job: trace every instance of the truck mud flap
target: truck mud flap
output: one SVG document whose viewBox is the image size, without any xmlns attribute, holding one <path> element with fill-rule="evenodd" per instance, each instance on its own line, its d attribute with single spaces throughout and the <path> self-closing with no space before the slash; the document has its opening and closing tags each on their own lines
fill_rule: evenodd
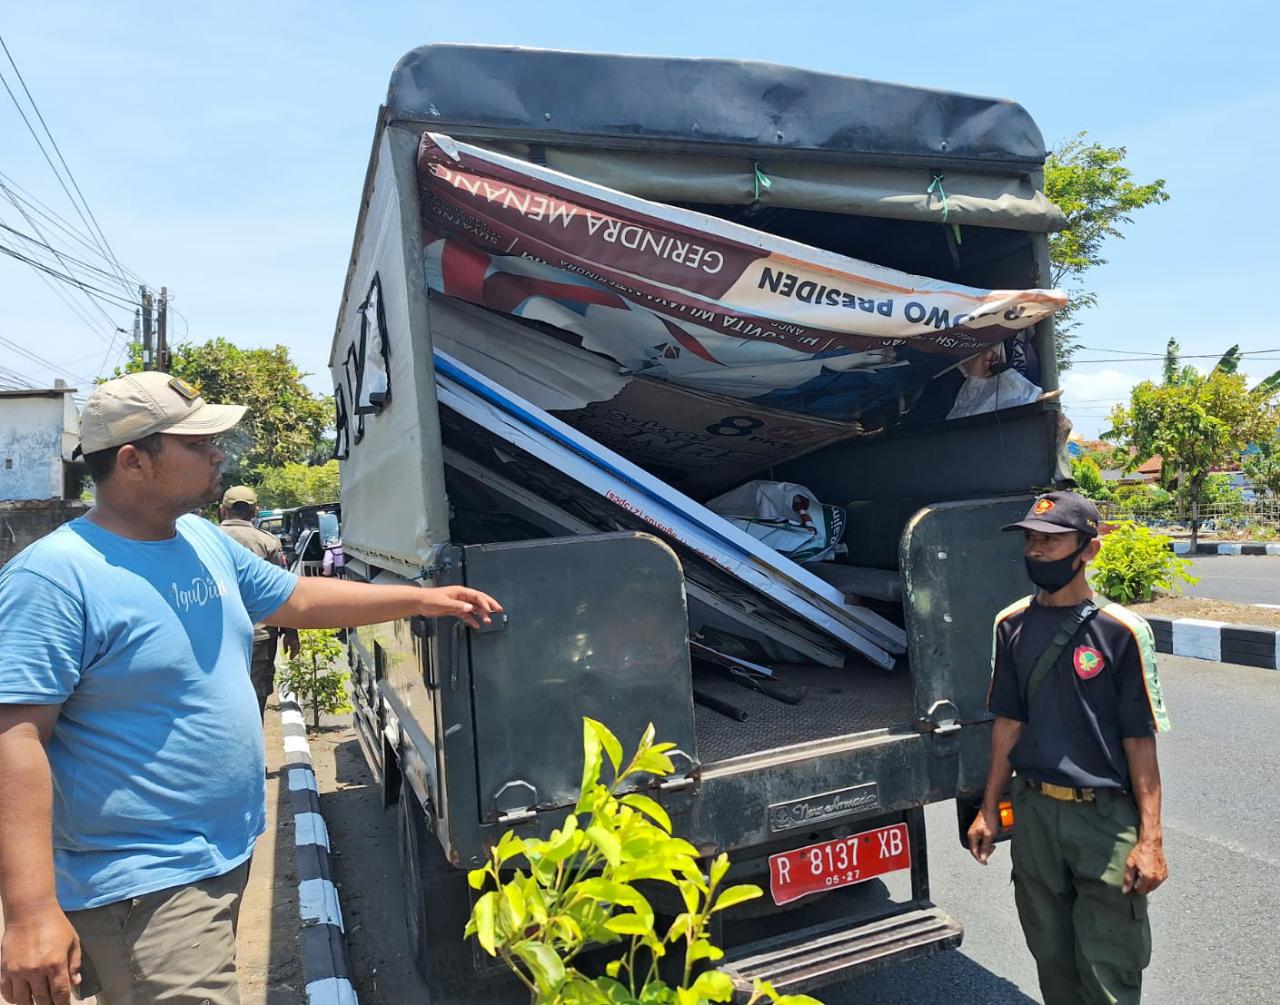
<svg viewBox="0 0 1280 1005">
<path fill-rule="evenodd" d="M 766 946 L 756 944 L 747 956 L 726 959 L 719 967 L 733 979 L 736 1002 L 748 1001 L 756 978 L 767 981 L 781 994 L 808 992 L 892 964 L 916 959 L 959 946 L 964 935 L 961 925 L 944 912 L 932 906 L 838 929 L 807 929 L 792 933 Z"/>
</svg>

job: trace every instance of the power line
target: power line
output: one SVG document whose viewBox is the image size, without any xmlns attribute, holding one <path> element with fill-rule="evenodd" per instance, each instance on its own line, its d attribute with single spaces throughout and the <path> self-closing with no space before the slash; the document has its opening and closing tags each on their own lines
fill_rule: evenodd
<svg viewBox="0 0 1280 1005">
<path fill-rule="evenodd" d="M 36 238 L 17 229 L 0 222 L 0 228 L 14 235 L 24 241 L 41 249 L 52 253 L 59 262 L 69 269 L 68 262 L 73 263 L 80 268 L 87 270 L 107 279 L 113 281 L 117 278 L 115 274 L 76 257 L 66 254 L 47 242 L 47 238 L 41 233 L 41 239 Z"/>
<path fill-rule="evenodd" d="M 0 44 L 33 110 L 80 200 L 78 205 L 57 170 L 8 83 L 0 72 L 0 79 L 14 104 L 64 191 L 92 237 L 95 230 L 101 240 L 104 256 L 116 266 L 120 283 L 127 289 L 130 285 L 100 226 L 63 156 L 2 36 L 0 36 Z M 80 209 L 80 203 L 85 208 L 83 213 Z M 85 212 L 88 213 L 89 220 L 85 219 Z"/>
<path fill-rule="evenodd" d="M 36 269 L 36 275 L 65 306 L 97 337 L 102 337 L 97 325 L 84 311 L 80 305 L 61 287 L 55 284 L 43 271 Z"/>
<path fill-rule="evenodd" d="M 42 218 L 93 254 L 106 261 L 102 254 L 102 249 L 61 216 L 10 177 L 0 171 L 0 188 L 15 205 L 20 202 L 38 216 Z M 125 275 L 135 284 L 144 284 L 144 280 L 131 270 L 124 268 Z"/>
<path fill-rule="evenodd" d="M 0 336 L 0 342 L 29 360 L 44 368 L 56 371 L 70 377 L 80 384 L 92 386 L 95 381 L 80 374 L 75 373 L 38 355 L 4 336 Z"/>
<path fill-rule="evenodd" d="M 1120 358 L 1083 359 L 1071 359 L 1071 365 L 1088 364 L 1109 364 L 1131 362 L 1156 362 L 1151 357 L 1122 357 Z M 1241 354 L 1243 359 L 1247 359 L 1251 361 L 1280 361 L 1280 355 Z M 1206 355 L 1194 355 L 1179 357 L 1183 359 L 1220 358 L 1221 354 L 1210 354 Z M 1259 351 L 1274 354 L 1280 352 L 1280 350 Z"/>
<path fill-rule="evenodd" d="M 45 245 L 67 272 L 74 276 L 74 271 L 58 250 L 53 248 L 47 241 L 43 232 L 36 222 L 17 201 L 9 199 L 33 230 L 45 241 Z M 114 323 L 95 301 L 92 305 L 97 309 L 109 326 L 114 327 Z"/>
<path fill-rule="evenodd" d="M 64 282 L 77 287 L 95 297 L 115 306 L 131 308 L 137 306 L 137 302 L 126 300 L 115 294 L 84 282 L 73 276 L 61 272 L 6 245 L 0 244 L 0 253 L 25 263 Z"/>
</svg>

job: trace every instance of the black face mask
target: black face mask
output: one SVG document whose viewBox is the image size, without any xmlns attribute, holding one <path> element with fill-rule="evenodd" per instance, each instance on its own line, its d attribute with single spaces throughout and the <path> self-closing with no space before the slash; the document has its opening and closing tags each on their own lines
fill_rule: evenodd
<svg viewBox="0 0 1280 1005">
<path fill-rule="evenodd" d="M 1075 562 L 1088 546 L 1091 540 L 1086 538 L 1080 546 L 1069 555 L 1057 560 L 1043 561 L 1024 558 L 1027 574 L 1034 585 L 1047 592 L 1054 593 L 1068 585 L 1075 577 L 1078 571 Z"/>
</svg>

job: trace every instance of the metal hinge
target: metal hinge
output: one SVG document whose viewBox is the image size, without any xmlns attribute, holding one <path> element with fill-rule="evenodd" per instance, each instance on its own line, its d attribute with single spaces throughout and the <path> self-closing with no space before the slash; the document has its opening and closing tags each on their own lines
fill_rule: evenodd
<svg viewBox="0 0 1280 1005">
<path fill-rule="evenodd" d="M 679 776 L 681 777 L 672 778 L 660 783 L 658 787 L 660 791 L 669 792 L 680 791 L 692 786 L 695 780 L 690 776 Z"/>
<path fill-rule="evenodd" d="M 532 808 L 521 808 L 523 809 L 512 810 L 499 815 L 497 819 L 498 823 L 504 825 L 512 825 L 526 822 L 532 819 L 536 816 L 536 810 Z"/>
</svg>

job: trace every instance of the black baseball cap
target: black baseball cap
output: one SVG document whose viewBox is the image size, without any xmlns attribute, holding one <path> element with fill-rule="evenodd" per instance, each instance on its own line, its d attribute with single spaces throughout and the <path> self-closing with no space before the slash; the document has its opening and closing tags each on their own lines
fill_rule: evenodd
<svg viewBox="0 0 1280 1005">
<path fill-rule="evenodd" d="M 1071 491 L 1055 491 L 1038 496 L 1023 520 L 1003 527 L 1003 531 L 1022 530 L 1053 534 L 1076 532 L 1095 538 L 1099 534 L 1100 514 L 1094 503 L 1085 497 Z"/>
</svg>

